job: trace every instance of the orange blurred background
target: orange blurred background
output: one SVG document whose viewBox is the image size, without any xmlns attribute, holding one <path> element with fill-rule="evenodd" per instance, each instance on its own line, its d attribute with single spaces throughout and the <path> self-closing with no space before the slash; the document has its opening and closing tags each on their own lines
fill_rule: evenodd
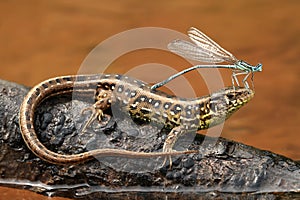
<svg viewBox="0 0 300 200">
<path fill-rule="evenodd" d="M 246 1 L 202 1 L 196 0 L 182 1 L 149 1 L 127 0 L 106 1 L 92 0 L 81 1 L 55 0 L 50 1 L 40 0 L 11 0 L 9 1 L 0 1 L 0 78 L 26 85 L 32 86 L 43 80 L 57 76 L 77 73 L 80 66 L 87 54 L 97 45 L 109 37 L 126 30 L 142 27 L 164 27 L 185 33 L 189 27 L 194 26 L 206 33 L 222 46 L 231 52 L 238 58 L 243 59 L 252 64 L 263 63 L 263 72 L 255 74 L 255 97 L 250 103 L 235 114 L 226 122 L 222 133 L 223 137 L 247 144 L 262 149 L 269 150 L 296 160 L 300 160 L 300 150 L 299 129 L 300 116 L 299 112 L 300 104 L 300 38 L 300 1 L 262 1 L 258 0 Z M 137 65 L 154 62 L 166 64 L 180 70 L 190 65 L 174 55 L 148 50 L 123 55 L 110 66 L 108 72 L 119 73 L 124 73 Z M 192 73 L 186 75 L 199 95 L 205 87 L 204 94 L 207 90 L 200 79 Z M 230 71 L 221 71 L 226 83 L 230 84 Z"/>
</svg>

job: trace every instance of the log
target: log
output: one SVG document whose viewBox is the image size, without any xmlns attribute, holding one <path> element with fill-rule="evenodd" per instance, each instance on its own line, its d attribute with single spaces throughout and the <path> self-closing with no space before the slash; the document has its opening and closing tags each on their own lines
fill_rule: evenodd
<svg viewBox="0 0 300 200">
<path fill-rule="evenodd" d="M 161 167 L 164 157 L 150 158 L 128 158 L 114 157 L 96 158 L 87 162 L 73 165 L 57 165 L 45 162 L 37 157 L 28 149 L 23 140 L 19 129 L 18 114 L 21 103 L 29 88 L 12 82 L 0 80 L 0 171 L 1 177 L 0 182 L 2 186 L 26 189 L 46 195 L 67 197 L 81 199 L 101 199 L 105 198 L 116 199 L 132 198 L 151 199 L 173 198 L 188 199 L 211 198 L 243 197 L 262 197 L 267 198 L 289 195 L 295 195 L 299 198 L 300 184 L 300 163 L 268 151 L 261 150 L 233 141 L 222 138 L 213 138 L 192 132 L 186 134 L 176 147 L 180 150 L 185 148 L 198 149 L 200 153 L 172 157 L 172 168 L 167 164 Z M 72 95 L 60 95 L 62 96 L 49 98 L 39 106 L 36 112 L 35 128 L 38 135 L 43 144 L 53 151 L 65 154 L 74 154 L 99 148 L 115 148 L 148 152 L 161 150 L 165 138 L 169 131 L 153 124 L 136 124 L 131 118 L 114 111 L 109 112 L 105 123 L 94 122 L 84 133 L 80 132 L 84 122 L 88 119 L 89 113 L 81 113 L 82 109 L 89 106 L 89 102 L 79 99 L 72 99 Z"/>
</svg>

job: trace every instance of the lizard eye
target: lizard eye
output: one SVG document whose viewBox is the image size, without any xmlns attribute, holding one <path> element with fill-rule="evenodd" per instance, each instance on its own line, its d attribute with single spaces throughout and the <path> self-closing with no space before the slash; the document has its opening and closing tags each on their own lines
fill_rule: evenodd
<svg viewBox="0 0 300 200">
<path fill-rule="evenodd" d="M 210 103 L 210 106 L 209 106 L 212 112 L 215 112 L 216 111 L 216 107 L 215 103 Z"/>
<path fill-rule="evenodd" d="M 230 99 L 232 99 L 236 96 L 233 94 L 227 94 L 227 97 Z"/>
</svg>

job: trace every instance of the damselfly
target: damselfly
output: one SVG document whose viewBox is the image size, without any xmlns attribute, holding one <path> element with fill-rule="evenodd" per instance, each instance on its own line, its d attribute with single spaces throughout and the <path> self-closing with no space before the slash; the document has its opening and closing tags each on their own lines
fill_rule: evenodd
<svg viewBox="0 0 300 200">
<path fill-rule="evenodd" d="M 191 27 L 188 32 L 188 36 L 194 43 L 189 42 L 184 40 L 177 39 L 168 44 L 168 49 L 174 53 L 186 58 L 193 60 L 209 63 L 219 63 L 224 62 L 231 63 L 228 65 L 196 65 L 194 66 L 179 72 L 171 76 L 165 80 L 156 84 L 151 87 L 151 89 L 155 89 L 164 85 L 170 81 L 183 74 L 198 68 L 222 68 L 233 69 L 232 79 L 232 83 L 236 82 L 238 86 L 239 84 L 238 80 L 236 76 L 244 74 L 245 76 L 243 82 L 246 88 L 250 88 L 247 82 L 248 75 L 252 74 L 252 81 L 253 79 L 253 72 L 262 72 L 262 64 L 259 63 L 255 66 L 251 65 L 246 62 L 242 60 L 238 60 L 235 56 L 223 48 L 203 33 L 197 29 L 193 27 Z"/>
</svg>

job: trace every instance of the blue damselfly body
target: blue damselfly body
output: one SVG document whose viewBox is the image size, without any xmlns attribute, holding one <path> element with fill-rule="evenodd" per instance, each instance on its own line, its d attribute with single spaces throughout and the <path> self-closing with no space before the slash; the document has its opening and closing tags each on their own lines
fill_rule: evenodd
<svg viewBox="0 0 300 200">
<path fill-rule="evenodd" d="M 255 66 L 251 65 L 246 62 L 242 60 L 238 60 L 235 56 L 223 48 L 203 33 L 197 29 L 193 27 L 191 27 L 188 32 L 188 36 L 193 42 L 193 43 L 183 40 L 177 39 L 168 44 L 168 49 L 172 52 L 181 56 L 188 59 L 209 63 L 214 63 L 210 65 L 196 65 L 187 69 L 181 71 L 171 76 L 165 80 L 155 84 L 150 89 L 155 89 L 164 85 L 170 81 L 183 74 L 198 68 L 222 68 L 233 69 L 232 79 L 232 83 L 236 82 L 238 86 L 239 84 L 238 80 L 236 76 L 244 74 L 245 76 L 243 82 L 246 88 L 250 88 L 247 82 L 248 75 L 252 74 L 252 80 L 253 78 L 253 72 L 262 72 L 262 64 L 259 63 Z M 231 64 L 226 65 L 221 64 L 217 65 L 216 63 L 220 63 L 222 62 L 226 62 Z"/>
</svg>

